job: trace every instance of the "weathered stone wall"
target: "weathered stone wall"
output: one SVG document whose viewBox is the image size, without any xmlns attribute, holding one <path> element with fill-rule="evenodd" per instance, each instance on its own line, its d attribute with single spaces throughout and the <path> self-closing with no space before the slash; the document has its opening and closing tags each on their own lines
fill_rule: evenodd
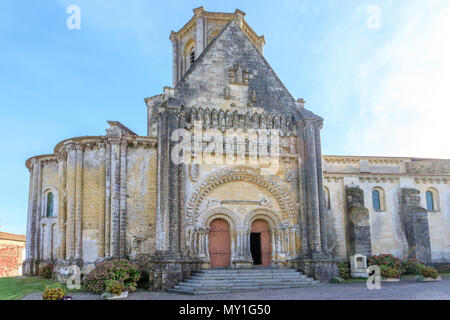
<svg viewBox="0 0 450 320">
<path fill-rule="evenodd" d="M 355 157 L 335 156 L 324 156 L 324 168 L 325 186 L 330 190 L 330 210 L 334 217 L 334 227 L 336 231 L 337 243 L 336 256 L 344 260 L 349 258 L 345 248 L 349 245 L 342 239 L 345 233 L 342 229 L 346 226 L 341 217 L 346 210 L 343 201 L 343 191 L 345 185 L 353 185 L 363 189 L 365 205 L 369 212 L 369 219 L 372 254 L 391 253 L 399 257 L 406 258 L 410 253 L 404 225 L 401 219 L 401 188 L 413 188 L 419 190 L 420 200 L 420 207 L 426 208 L 426 191 L 435 189 L 438 206 L 437 210 L 427 212 L 432 262 L 450 261 L 450 197 L 449 177 L 450 172 L 447 168 L 448 160 L 417 160 L 409 158 Z M 372 191 L 376 189 L 381 190 L 382 210 L 375 210 L 373 206 Z M 416 171 L 410 171 L 413 166 Z"/>
<path fill-rule="evenodd" d="M 127 226 L 128 232 L 127 239 L 129 246 L 130 257 L 145 253 L 151 255 L 155 252 L 155 236 L 156 214 L 157 182 L 157 156 L 156 149 L 151 146 L 146 148 L 128 148 L 127 168 L 127 209 L 128 215 Z"/>
</svg>

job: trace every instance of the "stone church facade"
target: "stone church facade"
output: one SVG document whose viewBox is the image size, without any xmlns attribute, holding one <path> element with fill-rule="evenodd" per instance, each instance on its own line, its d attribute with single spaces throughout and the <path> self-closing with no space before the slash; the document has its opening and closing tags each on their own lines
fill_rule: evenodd
<svg viewBox="0 0 450 320">
<path fill-rule="evenodd" d="M 264 37 L 257 35 L 245 21 L 243 12 L 225 13 L 205 12 L 202 7 L 194 10 L 194 16 L 178 31 L 170 34 L 173 50 L 172 87 L 165 87 L 162 94 L 145 99 L 148 112 L 148 133 L 141 137 L 117 121 L 110 121 L 105 136 L 87 136 L 68 139 L 57 144 L 52 154 L 31 157 L 26 163 L 30 176 L 25 273 L 36 274 L 40 264 L 54 262 L 59 275 L 66 275 L 69 266 L 77 264 L 85 274 L 95 263 L 112 258 L 129 258 L 142 266 L 155 288 L 169 288 L 195 270 L 203 268 L 252 268 L 259 265 L 277 268 L 296 268 L 322 281 L 337 275 L 336 262 L 356 253 L 369 254 L 391 252 L 402 257 L 416 256 L 428 263 L 450 261 L 450 176 L 450 161 L 401 158 L 322 156 L 320 131 L 324 120 L 305 108 L 303 99 L 294 99 L 263 57 Z M 434 207 L 428 211 L 430 193 Z"/>
</svg>

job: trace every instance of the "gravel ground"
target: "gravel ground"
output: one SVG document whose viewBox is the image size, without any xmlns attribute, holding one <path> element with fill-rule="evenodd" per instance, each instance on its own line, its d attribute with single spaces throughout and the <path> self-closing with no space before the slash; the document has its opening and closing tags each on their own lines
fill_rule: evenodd
<svg viewBox="0 0 450 320">
<path fill-rule="evenodd" d="M 365 283 L 331 284 L 322 284 L 299 288 L 255 291 L 204 295 L 185 295 L 163 292 L 138 291 L 129 295 L 128 300 L 450 300 L 450 278 L 445 278 L 438 282 L 419 282 L 412 279 L 404 280 L 393 283 L 381 283 L 381 290 L 368 290 Z M 71 293 L 73 300 L 100 300 L 99 296 L 87 293 Z M 26 296 L 23 300 L 41 300 L 41 293 L 34 293 Z"/>
</svg>

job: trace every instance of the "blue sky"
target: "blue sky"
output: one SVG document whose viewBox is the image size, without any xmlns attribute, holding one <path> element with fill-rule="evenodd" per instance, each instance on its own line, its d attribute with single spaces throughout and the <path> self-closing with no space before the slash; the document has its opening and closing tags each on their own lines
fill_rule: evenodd
<svg viewBox="0 0 450 320">
<path fill-rule="evenodd" d="M 177 30 L 192 17 L 192 9 L 203 5 L 207 11 L 233 12 L 237 7 L 247 13 L 246 20 L 258 34 L 265 34 L 266 44 L 263 54 L 295 98 L 304 97 L 308 108 L 325 119 L 322 135 L 323 154 L 405 156 L 450 158 L 448 119 L 450 115 L 450 2 L 446 0 L 400 0 L 366 1 L 362 0 L 278 1 L 158 1 L 78 0 L 62 1 L 2 0 L 0 4 L 0 98 L 0 137 L 1 154 L 0 161 L 0 223 L 2 231 L 25 233 L 26 225 L 29 174 L 24 165 L 25 160 L 34 155 L 50 153 L 59 141 L 74 136 L 104 134 L 107 120 L 119 120 L 139 134 L 146 135 L 146 107 L 143 99 L 162 92 L 163 85 L 171 85 L 171 45 L 168 38 L 171 30 Z M 75 4 L 81 8 L 81 30 L 70 30 L 66 28 L 67 6 Z M 374 28 L 374 7 L 379 10 L 379 28 Z"/>
</svg>

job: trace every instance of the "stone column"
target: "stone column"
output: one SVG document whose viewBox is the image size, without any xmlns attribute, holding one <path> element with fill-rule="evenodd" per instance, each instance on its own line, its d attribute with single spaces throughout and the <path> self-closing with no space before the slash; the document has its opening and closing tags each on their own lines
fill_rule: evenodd
<svg viewBox="0 0 450 320">
<path fill-rule="evenodd" d="M 111 146 L 111 212 L 110 235 L 110 244 L 111 256 L 117 258 L 120 254 L 120 138 L 110 138 Z"/>
<path fill-rule="evenodd" d="M 104 243 L 105 251 L 105 257 L 111 257 L 111 147 L 110 143 L 106 140 L 105 161 L 105 219 L 104 217 L 105 223 Z"/>
<path fill-rule="evenodd" d="M 42 212 L 41 204 L 42 202 L 42 164 L 38 159 L 35 164 L 36 166 L 37 177 L 36 190 L 36 197 L 35 202 L 36 200 L 35 215 L 35 226 L 36 230 L 35 235 L 35 259 L 39 260 L 42 259 L 41 254 L 41 238 L 40 233 L 41 228 L 40 224 Z"/>
<path fill-rule="evenodd" d="M 67 159 L 66 184 L 67 209 L 66 234 L 66 260 L 73 260 L 75 256 L 75 215 L 75 197 L 76 175 L 76 153 L 75 146 L 72 144 L 67 147 L 68 155 Z"/>
<path fill-rule="evenodd" d="M 319 185 L 317 171 L 318 173 L 317 161 L 318 163 L 315 136 L 315 129 L 314 122 L 309 120 L 305 120 L 305 126 L 306 160 L 305 166 L 306 174 L 306 181 L 308 216 L 308 220 L 309 248 L 311 257 L 314 257 L 320 254 L 321 250 L 321 230 L 319 196 L 318 187 Z"/>
<path fill-rule="evenodd" d="M 82 260 L 82 194 L 83 180 L 82 182 L 83 176 L 83 149 L 84 149 L 82 145 L 76 145 L 76 185 L 75 200 L 76 206 L 75 213 L 76 217 L 75 222 L 75 231 L 76 229 L 75 236 L 76 240 L 75 251 L 75 258 L 78 262 Z"/>
<path fill-rule="evenodd" d="M 321 144 L 320 131 L 322 124 L 321 122 L 316 122 L 315 129 L 315 136 L 317 167 L 318 195 L 319 197 L 320 226 L 321 246 L 322 254 L 325 258 L 329 256 L 328 248 L 327 215 L 327 211 L 325 203 L 324 187 L 323 182 L 322 160 L 321 149 Z"/>
<path fill-rule="evenodd" d="M 126 242 L 127 220 L 127 205 L 126 207 L 127 191 L 127 141 L 124 139 L 122 142 L 120 150 L 120 257 L 126 257 L 127 253 Z"/>
<path fill-rule="evenodd" d="M 206 227 L 205 232 L 206 233 L 205 240 L 205 244 L 206 256 L 209 260 L 209 237 L 210 227 Z"/>
<path fill-rule="evenodd" d="M 170 37 L 170 38 L 172 45 L 172 87 L 174 88 L 176 85 L 179 79 L 178 74 L 178 51 L 179 53 L 178 46 L 178 40 L 176 36 L 176 33 L 172 31 Z"/>
<path fill-rule="evenodd" d="M 58 243 L 58 260 L 65 260 L 66 256 L 66 203 L 65 205 L 66 197 L 65 195 L 66 191 L 66 156 L 65 151 L 61 151 L 61 153 L 57 156 L 58 160 L 59 172 L 58 198 L 58 234 L 59 238 Z"/>
<path fill-rule="evenodd" d="M 178 143 L 170 139 L 173 131 L 178 128 L 178 116 L 180 111 L 180 107 L 172 106 L 168 106 L 160 110 L 158 125 L 158 135 L 159 139 L 158 148 L 158 189 L 156 227 L 157 237 L 156 242 L 157 250 L 162 251 L 173 257 L 179 257 L 180 239 L 179 185 L 179 167 L 180 165 L 171 160 L 171 149 Z"/>
<path fill-rule="evenodd" d="M 412 188 L 401 188 L 401 210 L 400 212 L 401 218 L 409 248 L 409 257 L 416 258 L 423 263 L 428 264 L 432 263 L 431 254 L 431 250 L 429 229 L 428 216 L 427 210 L 420 206 L 420 191 Z"/>
</svg>

